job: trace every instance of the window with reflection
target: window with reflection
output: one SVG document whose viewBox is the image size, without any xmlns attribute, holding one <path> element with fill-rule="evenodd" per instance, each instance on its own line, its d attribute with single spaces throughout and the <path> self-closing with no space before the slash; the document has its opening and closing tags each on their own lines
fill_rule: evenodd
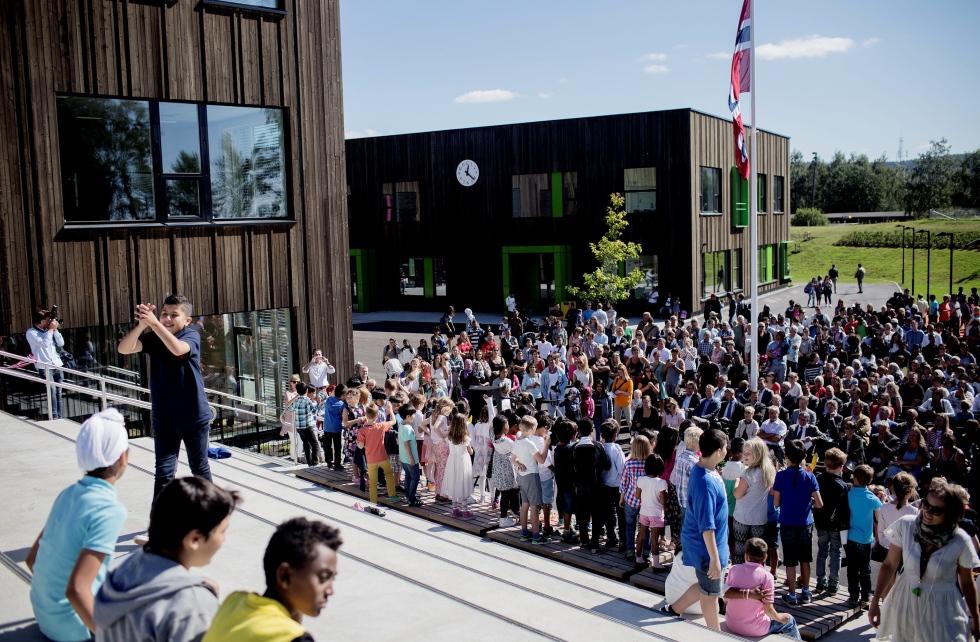
<svg viewBox="0 0 980 642">
<path fill-rule="evenodd" d="M 774 213 L 784 213 L 785 184 L 785 180 L 783 176 L 777 176 L 779 175 L 773 177 L 773 209 Z"/>
<path fill-rule="evenodd" d="M 702 214 L 714 214 L 721 213 L 721 170 L 718 168 L 701 166 L 700 171 L 700 210 Z"/>
<path fill-rule="evenodd" d="M 419 183 L 415 181 L 394 182 L 382 184 L 384 220 L 388 222 L 418 222 L 420 218 Z"/>
<path fill-rule="evenodd" d="M 425 277 L 424 258 L 418 257 L 412 257 L 403 260 L 400 266 L 400 294 L 407 296 L 417 296 L 422 297 L 425 293 Z"/>
<path fill-rule="evenodd" d="M 282 112 L 277 109 L 208 105 L 207 112 L 213 217 L 221 219 L 234 218 L 276 218 L 286 216 L 284 156 Z"/>
<path fill-rule="evenodd" d="M 757 210 L 759 214 L 767 212 L 767 205 L 768 201 L 767 186 L 768 186 L 766 174 L 759 173 L 757 176 Z"/>
<path fill-rule="evenodd" d="M 658 259 L 658 255 L 640 255 L 637 260 L 630 260 L 626 262 L 625 268 L 626 274 L 630 273 L 634 269 L 639 269 L 643 275 L 642 279 L 633 291 L 633 297 L 638 300 L 647 301 L 651 303 L 656 303 L 659 298 L 658 288 L 659 284 Z"/>
<path fill-rule="evenodd" d="M 147 101 L 60 96 L 57 100 L 63 197 L 66 222 L 74 223 L 148 221 L 155 219 L 154 186 L 150 106 Z"/>
<path fill-rule="evenodd" d="M 519 218 L 547 217 L 552 215 L 550 181 L 550 175 L 542 173 L 543 174 L 528 174 L 512 176 L 512 217 Z"/>
<path fill-rule="evenodd" d="M 707 298 L 711 294 L 722 294 L 728 291 L 728 279 L 729 273 L 727 261 L 728 257 L 728 251 L 716 251 L 712 252 L 702 253 L 702 278 L 701 299 Z"/>
<path fill-rule="evenodd" d="M 129 222 L 208 222 L 213 219 L 288 219 L 283 114 L 282 109 L 208 105 L 197 103 L 61 96 L 57 97 L 65 222 L 71 224 L 95 224 Z"/>
<path fill-rule="evenodd" d="M 654 213 L 656 209 L 656 167 L 646 167 L 644 168 L 628 168 L 624 170 L 624 188 L 626 203 L 626 209 L 628 213 Z"/>
<path fill-rule="evenodd" d="M 447 282 L 445 261 L 444 257 L 434 257 L 434 290 L 435 296 L 440 297 L 446 296 L 446 288 Z"/>
</svg>

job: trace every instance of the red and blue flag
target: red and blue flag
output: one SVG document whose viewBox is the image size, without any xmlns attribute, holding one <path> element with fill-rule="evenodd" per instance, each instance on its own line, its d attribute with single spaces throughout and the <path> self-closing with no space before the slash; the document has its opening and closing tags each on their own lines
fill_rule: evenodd
<svg viewBox="0 0 980 642">
<path fill-rule="evenodd" d="M 733 119 L 733 129 L 736 165 L 740 174 L 743 178 L 748 179 L 750 171 L 746 142 L 746 134 L 740 108 L 740 99 L 741 93 L 750 91 L 751 85 L 750 72 L 751 38 L 750 0 L 744 0 L 741 11 L 731 66 L 730 91 L 728 102 Z"/>
</svg>

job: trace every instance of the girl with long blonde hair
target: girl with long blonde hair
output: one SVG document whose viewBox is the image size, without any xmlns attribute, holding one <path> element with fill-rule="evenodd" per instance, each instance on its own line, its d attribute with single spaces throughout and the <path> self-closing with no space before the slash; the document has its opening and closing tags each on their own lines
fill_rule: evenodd
<svg viewBox="0 0 980 642">
<path fill-rule="evenodd" d="M 756 436 L 746 441 L 743 447 L 742 462 L 747 468 L 736 484 L 733 493 L 736 500 L 733 527 L 734 544 L 732 554 L 733 564 L 744 564 L 744 553 L 746 540 L 756 537 L 767 540 L 765 531 L 768 520 L 768 498 L 774 482 L 776 470 L 765 442 Z"/>
</svg>

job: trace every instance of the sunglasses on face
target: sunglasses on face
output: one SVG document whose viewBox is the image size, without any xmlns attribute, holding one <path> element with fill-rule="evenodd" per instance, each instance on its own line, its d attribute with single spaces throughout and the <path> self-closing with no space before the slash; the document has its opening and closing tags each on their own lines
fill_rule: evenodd
<svg viewBox="0 0 980 642">
<path fill-rule="evenodd" d="M 920 508 L 925 512 L 933 516 L 937 517 L 944 516 L 946 509 L 944 506 L 940 506 L 933 504 L 926 498 L 921 503 Z"/>
</svg>

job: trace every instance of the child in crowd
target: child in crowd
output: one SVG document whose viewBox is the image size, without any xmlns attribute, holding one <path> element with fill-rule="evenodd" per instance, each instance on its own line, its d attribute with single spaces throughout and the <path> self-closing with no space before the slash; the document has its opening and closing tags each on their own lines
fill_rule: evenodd
<svg viewBox="0 0 980 642">
<path fill-rule="evenodd" d="M 115 550 L 118 536 L 126 519 L 126 510 L 117 497 L 115 486 L 127 468 L 129 444 L 124 419 L 116 409 L 111 408 L 91 416 L 80 428 L 75 445 L 77 463 L 86 474 L 59 494 L 52 507 L 44 527 L 31 548 L 25 563 L 33 573 L 30 598 L 37 624 L 43 634 L 56 642 L 70 642 L 90 639 L 95 627 L 93 612 L 94 597 L 106 577 L 110 556 Z"/>
<path fill-rule="evenodd" d="M 911 474 L 906 472 L 901 472 L 890 479 L 888 483 L 891 499 L 883 504 L 878 510 L 875 517 L 875 544 L 873 551 L 872 559 L 876 561 L 883 561 L 891 542 L 885 530 L 898 519 L 907 515 L 915 515 L 919 511 L 910 503 L 917 499 L 917 482 Z"/>
<path fill-rule="evenodd" d="M 539 544 L 543 542 L 540 532 L 539 508 L 542 504 L 539 465 L 545 463 L 547 450 L 543 452 L 532 438 L 537 426 L 537 421 L 531 416 L 524 416 L 518 421 L 522 438 L 514 443 L 512 456 L 516 464 L 518 474 L 517 478 L 520 491 L 520 521 L 523 540 Z M 548 440 L 544 439 L 545 449 L 549 446 Z M 527 528 L 530 520 L 530 530 Z"/>
<path fill-rule="evenodd" d="M 555 535 L 551 520 L 552 507 L 555 502 L 555 482 L 553 452 L 550 446 L 551 441 L 550 434 L 551 430 L 550 419 L 545 417 L 537 427 L 532 438 L 539 451 L 545 454 L 545 460 L 539 464 L 538 470 L 541 487 L 541 508 L 543 513 L 541 533 L 544 538 L 550 538 Z"/>
<path fill-rule="evenodd" d="M 515 442 L 508 438 L 509 428 L 508 419 L 502 415 L 496 415 L 491 422 L 494 434 L 494 444 L 492 458 L 492 469 L 491 484 L 495 493 L 500 492 L 499 505 L 500 510 L 498 526 L 502 528 L 512 527 L 517 522 L 513 517 L 507 516 L 509 511 L 516 515 L 520 513 L 520 501 L 518 485 L 511 456 Z"/>
<path fill-rule="evenodd" d="M 867 609 L 869 604 L 871 588 L 870 566 L 872 545 L 874 541 L 874 513 L 884 505 L 867 487 L 875 475 L 872 467 L 863 464 L 855 468 L 852 474 L 852 486 L 847 496 L 850 513 L 850 518 L 846 548 L 849 604 L 852 608 L 859 607 L 863 610 Z"/>
<path fill-rule="evenodd" d="M 620 505 L 620 483 L 625 464 L 625 456 L 622 448 L 616 441 L 620 427 L 618 421 L 610 419 L 601 425 L 600 430 L 601 444 L 611 465 L 602 472 L 602 481 L 601 514 L 598 518 L 603 521 L 606 532 L 606 548 L 611 550 L 621 547 L 625 551 L 625 515 L 619 516 L 622 512 Z"/>
<path fill-rule="evenodd" d="M 581 413 L 583 417 L 593 419 L 595 412 L 595 403 L 592 394 L 592 389 L 588 386 L 582 387 L 581 396 Z"/>
<path fill-rule="evenodd" d="M 378 504 L 378 471 L 381 470 L 384 474 L 387 491 L 387 502 L 397 501 L 395 480 L 384 444 L 385 433 L 390 429 L 394 422 L 388 421 L 378 421 L 378 409 L 375 404 L 371 404 L 365 409 L 366 426 L 360 429 L 357 438 L 357 445 L 363 452 L 367 468 L 369 497 L 372 503 Z"/>
<path fill-rule="evenodd" d="M 399 419 L 398 436 L 399 458 L 403 473 L 406 498 L 409 506 L 417 507 L 423 505 L 416 495 L 421 473 L 419 453 L 414 422 L 417 412 L 415 407 L 409 403 L 405 403 L 399 408 L 398 415 Z"/>
<path fill-rule="evenodd" d="M 144 548 L 138 549 L 111 572 L 97 594 L 94 606 L 94 618 L 97 639 L 101 642 L 129 642 L 134 640 L 161 642 L 196 642 L 207 631 L 218 608 L 216 588 L 209 580 L 191 571 L 192 568 L 206 566 L 224 543 L 232 512 L 241 499 L 237 492 L 225 490 L 200 477 L 177 478 L 167 484 L 154 502 L 150 512 L 149 541 Z"/>
<path fill-rule="evenodd" d="M 733 559 L 735 558 L 734 549 L 734 514 L 736 505 L 735 488 L 738 480 L 746 470 L 746 465 L 742 462 L 744 445 L 744 440 L 740 438 L 734 438 L 731 442 L 728 458 L 720 467 L 719 473 L 721 474 L 724 483 L 728 505 L 729 545 Z"/>
<path fill-rule="evenodd" d="M 664 507 L 666 503 L 667 482 L 661 478 L 664 468 L 664 462 L 658 454 L 649 454 L 644 461 L 644 475 L 636 480 L 635 493 L 640 503 L 639 516 L 639 532 L 635 544 L 635 561 L 638 565 L 647 563 L 644 553 L 647 547 L 648 536 L 651 536 L 651 549 L 654 568 L 660 568 L 660 537 L 664 527 Z"/>
<path fill-rule="evenodd" d="M 345 434 L 345 461 L 351 462 L 352 482 L 357 483 L 362 492 L 366 490 L 364 457 L 361 449 L 357 448 L 358 433 L 365 422 L 364 408 L 360 403 L 360 390 L 356 388 L 348 388 L 344 397 L 345 407 L 341 413 L 343 430 Z"/>
<path fill-rule="evenodd" d="M 814 523 L 817 529 L 818 547 L 815 591 L 820 592 L 826 590 L 829 595 L 835 595 L 838 589 L 841 560 L 841 531 L 848 529 L 850 517 L 848 497 L 848 486 L 842 477 L 844 466 L 847 460 L 846 454 L 838 448 L 831 448 L 824 453 L 824 470 L 817 479 L 823 506 L 814 510 Z M 829 574 L 827 567 L 829 559 Z"/>
<path fill-rule="evenodd" d="M 726 584 L 725 598 L 726 602 L 726 626 L 731 632 L 741 636 L 758 637 L 776 634 L 781 634 L 796 640 L 801 639 L 796 622 L 791 614 L 775 612 L 774 604 L 774 576 L 767 572 L 764 566 L 768 553 L 768 545 L 760 538 L 751 538 L 745 542 L 744 552 L 745 562 L 733 566 L 729 571 Z"/>
<path fill-rule="evenodd" d="M 630 456 L 625 463 L 620 484 L 620 502 L 624 512 L 625 541 L 626 549 L 625 554 L 628 559 L 636 557 L 635 550 L 637 524 L 641 506 L 639 498 L 636 493 L 636 482 L 645 475 L 645 466 L 646 458 L 652 453 L 652 447 L 648 438 L 643 435 L 635 435 L 632 440 L 630 446 Z M 650 549 L 646 549 L 638 556 L 641 557 Z"/>
<path fill-rule="evenodd" d="M 742 463 L 744 467 L 733 490 L 736 503 L 733 516 L 734 542 L 732 558 L 734 564 L 744 563 L 744 547 L 746 542 L 753 537 L 767 539 L 767 532 L 771 527 L 773 541 L 775 542 L 776 523 L 769 524 L 769 506 L 771 499 L 770 493 L 777 472 L 769 449 L 763 440 L 756 436 L 747 440 L 742 447 Z M 729 467 L 735 465 L 729 462 L 723 472 L 723 478 L 738 472 L 737 468 L 730 471 Z M 775 550 L 776 546 L 774 542 L 769 548 Z"/>
<path fill-rule="evenodd" d="M 293 414 L 293 424 L 300 438 L 303 445 L 305 460 L 309 467 L 318 465 L 319 461 L 315 423 L 318 407 L 315 400 L 316 390 L 299 381 L 296 386 L 297 397 L 289 404 L 288 409 Z"/>
<path fill-rule="evenodd" d="M 283 522 L 273 535 L 264 553 L 263 562 L 266 590 L 263 595 L 241 591 L 230 594 L 220 606 L 211 627 L 201 642 L 238 642 L 255 640 L 293 642 L 314 642 L 301 624 L 303 616 L 317 617 L 333 594 L 333 584 L 337 571 L 338 551 L 342 543 L 338 530 L 320 521 L 311 521 L 300 517 Z"/>
<path fill-rule="evenodd" d="M 823 504 L 816 476 L 802 467 L 806 452 L 803 442 L 797 439 L 785 443 L 784 450 L 787 467 L 777 473 L 772 491 L 774 506 L 780 508 L 779 524 L 787 581 L 788 592 L 784 597 L 785 602 L 792 606 L 812 602 L 812 594 L 809 588 L 810 568 L 812 553 L 813 507 L 821 508 Z M 799 581 L 801 592 L 797 595 L 797 566 L 800 570 Z"/>
<path fill-rule="evenodd" d="M 485 404 L 481 410 L 478 422 L 472 425 L 470 437 L 473 451 L 472 472 L 479 494 L 479 503 L 484 501 L 487 482 L 487 471 L 493 448 L 492 420 L 496 414 L 491 397 L 484 396 Z"/>
<path fill-rule="evenodd" d="M 473 491 L 473 480 L 471 455 L 473 451 L 471 447 L 466 415 L 460 413 L 454 413 L 450 421 L 448 434 L 449 452 L 441 489 L 441 494 L 452 501 L 453 517 L 469 519 L 473 516 L 467 508 L 467 503 Z"/>
<path fill-rule="evenodd" d="M 426 473 L 426 478 L 427 484 L 430 483 L 427 472 L 427 436 L 429 433 L 429 427 L 425 420 L 424 412 L 426 400 L 423 395 L 416 393 L 409 396 L 411 406 L 416 410 L 412 417 L 412 424 L 415 431 L 417 448 L 419 455 L 420 478 L 422 473 Z"/>
<path fill-rule="evenodd" d="M 427 459 L 429 466 L 427 477 L 432 490 L 436 492 L 436 500 L 443 502 L 449 501 L 441 492 L 442 482 L 449 453 L 449 444 L 447 440 L 449 427 L 448 419 L 455 406 L 449 398 L 441 398 L 437 400 L 433 414 L 426 420 L 430 429 L 427 438 Z"/>
<path fill-rule="evenodd" d="M 552 453 L 554 469 L 554 475 L 557 489 L 556 498 L 557 511 L 562 523 L 562 540 L 567 543 L 575 542 L 575 536 L 571 529 L 575 498 L 574 482 L 575 478 L 574 465 L 572 454 L 572 442 L 575 436 L 576 427 L 574 423 L 565 420 L 557 423 L 555 429 L 557 444 L 554 448 Z"/>
</svg>

